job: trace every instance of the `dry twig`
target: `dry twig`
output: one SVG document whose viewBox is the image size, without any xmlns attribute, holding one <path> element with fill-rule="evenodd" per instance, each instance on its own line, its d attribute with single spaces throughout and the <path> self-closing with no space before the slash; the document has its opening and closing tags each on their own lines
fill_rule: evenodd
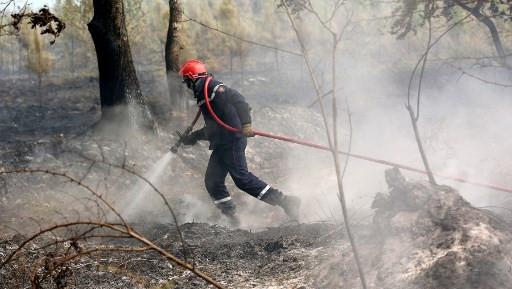
<svg viewBox="0 0 512 289">
<path fill-rule="evenodd" d="M 80 156 L 81 157 L 94 163 L 101 163 L 108 166 L 108 168 L 116 168 L 126 172 L 136 177 L 144 182 L 151 187 L 152 190 L 157 193 L 164 203 L 167 209 L 171 215 L 173 219 L 179 238 L 183 248 L 183 253 L 186 261 L 188 260 L 187 255 L 189 250 L 187 244 L 184 239 L 180 228 L 176 213 L 175 213 L 165 195 L 149 180 L 134 170 L 134 168 L 128 166 L 126 162 L 126 153 L 123 153 L 123 160 L 121 165 L 115 164 L 106 160 L 106 158 L 102 155 L 102 160 L 97 160 L 90 157 L 80 152 L 70 152 Z"/>
<path fill-rule="evenodd" d="M 338 149 L 337 126 L 336 82 L 336 54 L 338 43 L 342 40 L 343 33 L 350 22 L 350 17 L 340 34 L 330 28 L 329 24 L 321 19 L 321 18 L 313 9 L 310 1 L 307 2 L 306 7 L 309 6 L 324 28 L 329 31 L 332 37 L 332 64 L 331 71 L 332 75 L 333 125 L 333 141 L 331 138 L 329 127 L 322 97 L 323 95 L 320 91 L 310 60 L 309 55 L 305 47 L 304 42 L 293 17 L 286 0 L 282 0 L 280 5 L 285 8 L 286 13 L 302 50 L 304 59 L 314 86 L 321 112 L 328 139 L 329 147 L 331 151 L 334 163 L 336 173 L 338 188 L 338 195 L 343 215 L 346 233 L 347 232 L 358 270 L 359 276 L 363 289 L 367 288 L 365 275 L 360 261 L 359 252 L 351 230 L 346 204 L 343 183 L 343 174 L 345 170 L 341 171 Z M 333 19 L 334 16 L 330 16 L 329 19 Z M 338 7 L 337 3 L 335 11 Z"/>
<path fill-rule="evenodd" d="M 477 80 L 487 84 L 499 86 L 506 88 L 511 88 L 512 86 L 512 84 L 503 83 L 486 79 L 466 71 L 460 67 L 454 65 L 449 63 L 447 63 L 447 65 L 461 72 L 461 76 L 459 78 L 465 75 L 469 77 Z"/>
<path fill-rule="evenodd" d="M 435 185 L 436 181 L 433 173 L 430 167 L 427 156 L 423 147 L 417 124 L 419 119 L 419 114 L 421 95 L 421 85 L 428 56 L 432 48 L 450 31 L 470 17 L 470 13 L 453 24 L 433 41 L 432 40 L 432 26 L 431 21 L 432 13 L 427 14 L 427 21 L 429 29 L 429 35 L 426 49 L 417 62 L 411 74 L 409 81 L 407 93 L 407 101 L 405 106 L 410 116 L 416 142 L 430 183 Z M 419 82 L 417 94 L 416 113 L 411 105 L 411 91 L 414 78 L 417 70 L 421 63 L 422 65 L 419 78 Z M 433 1 L 432 3 L 431 9 L 433 9 Z"/>
<path fill-rule="evenodd" d="M 99 252 L 125 251 L 130 252 L 137 252 L 150 250 L 158 253 L 166 259 L 191 272 L 216 288 L 225 289 L 226 287 L 215 280 L 205 273 L 197 269 L 194 265 L 180 259 L 152 242 L 129 225 L 115 208 L 101 195 L 80 180 L 73 177 L 65 173 L 51 171 L 46 169 L 34 169 L 25 168 L 21 169 L 7 170 L 0 171 L 0 176 L 4 175 L 19 174 L 33 174 L 40 173 L 63 178 L 68 180 L 72 183 L 85 189 L 101 202 L 101 203 L 118 217 L 119 223 L 114 223 L 103 221 L 82 221 L 68 222 L 51 226 L 45 229 L 42 228 L 24 241 L 0 263 L 1 269 L 15 259 L 18 254 L 27 247 L 27 245 L 44 235 L 53 234 L 54 241 L 38 249 L 43 249 L 67 242 L 72 243 L 77 253 L 70 255 L 69 250 L 62 256 L 50 256 L 52 267 L 40 277 L 38 274 L 40 268 L 48 265 L 48 259 L 43 257 L 44 262 L 34 262 L 31 279 L 34 289 L 39 287 L 41 280 L 39 277 L 46 278 L 54 271 L 65 266 L 69 261 Z M 90 238 L 130 238 L 144 245 L 144 247 L 126 248 L 117 246 L 105 247 L 100 247 L 96 246 L 89 250 L 85 250 L 78 245 L 78 241 L 83 241 Z M 57 237 L 56 232 L 61 229 L 71 229 L 84 227 L 89 228 L 80 234 L 76 233 L 64 240 Z M 90 234 L 95 230 L 100 228 L 112 232 L 105 234 Z"/>
</svg>

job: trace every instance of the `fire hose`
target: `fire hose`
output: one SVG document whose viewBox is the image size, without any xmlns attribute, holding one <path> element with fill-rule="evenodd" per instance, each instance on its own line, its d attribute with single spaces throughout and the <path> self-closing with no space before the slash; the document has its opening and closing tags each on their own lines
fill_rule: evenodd
<svg viewBox="0 0 512 289">
<path fill-rule="evenodd" d="M 196 115 L 191 123 L 186 129 L 183 133 L 181 133 L 177 131 L 176 133 L 178 134 L 179 138 L 177 142 L 171 147 L 170 151 L 175 154 L 177 153 L 178 149 L 182 144 L 185 137 L 189 135 L 192 131 L 194 126 L 198 120 L 201 114 L 201 112 L 199 109 L 198 111 L 196 114 Z"/>
<path fill-rule="evenodd" d="M 363 160 L 388 166 L 395 167 L 408 171 L 424 174 L 429 174 L 424 170 L 405 165 L 384 160 L 338 150 L 336 153 L 357 159 Z M 297 144 L 325 151 L 333 151 L 330 147 L 284 136 L 278 135 L 263 131 L 253 130 L 253 131 L 256 136 L 260 136 Z M 473 181 L 465 178 L 438 173 L 433 173 L 433 175 L 443 178 L 476 186 L 503 192 L 512 193 L 512 189 L 486 183 Z M 204 92 L 204 99 L 208 111 L 212 117 L 221 127 L 233 133 L 240 132 L 240 129 L 235 128 L 225 123 L 217 116 L 212 107 L 209 98 L 207 88 L 212 78 L 210 75 L 205 81 Z M 192 130 L 202 111 L 199 110 L 190 126 L 185 130 L 184 136 L 188 135 Z M 171 149 L 175 153 L 182 142 L 183 135 Z"/>
</svg>

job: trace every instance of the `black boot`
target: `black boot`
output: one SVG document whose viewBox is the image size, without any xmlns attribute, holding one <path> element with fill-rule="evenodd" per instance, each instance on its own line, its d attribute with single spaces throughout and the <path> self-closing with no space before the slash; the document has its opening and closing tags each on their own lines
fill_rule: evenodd
<svg viewBox="0 0 512 289">
<path fill-rule="evenodd" d="M 290 219 L 294 220 L 298 220 L 300 208 L 300 202 L 301 204 L 300 198 L 295 196 L 285 195 L 280 191 L 271 187 L 261 200 L 267 203 L 275 206 L 279 206 L 283 209 Z"/>
<path fill-rule="evenodd" d="M 240 224 L 240 221 L 236 214 L 236 207 L 233 201 L 231 199 L 230 201 L 217 204 L 217 206 L 221 211 L 223 215 L 227 218 L 229 226 L 230 227 L 234 229 L 239 228 Z"/>
<path fill-rule="evenodd" d="M 294 196 L 286 195 L 283 197 L 278 205 L 283 208 L 283 209 L 290 219 L 298 221 L 299 217 L 301 201 L 299 197 Z"/>
<path fill-rule="evenodd" d="M 240 226 L 240 221 L 237 215 L 235 214 L 231 214 L 233 215 L 224 215 L 227 217 L 228 221 L 229 227 L 233 229 L 238 229 Z"/>
</svg>

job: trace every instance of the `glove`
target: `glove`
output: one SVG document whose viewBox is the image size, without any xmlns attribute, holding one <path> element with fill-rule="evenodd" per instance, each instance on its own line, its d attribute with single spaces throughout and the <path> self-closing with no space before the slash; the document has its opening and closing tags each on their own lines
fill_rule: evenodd
<svg viewBox="0 0 512 289">
<path fill-rule="evenodd" d="M 242 134 L 247 137 L 254 137 L 255 135 L 254 130 L 253 132 L 251 123 L 247 123 L 249 124 L 244 124 L 242 127 Z"/>
<path fill-rule="evenodd" d="M 189 146 L 194 145 L 196 144 L 198 140 L 191 134 L 192 135 L 188 135 L 183 138 L 182 143 L 185 145 Z"/>
<path fill-rule="evenodd" d="M 198 141 L 197 134 L 193 133 L 191 133 L 185 136 L 182 134 L 178 132 L 177 131 L 178 136 L 182 139 L 182 144 L 185 145 L 195 145 L 197 142 Z"/>
</svg>

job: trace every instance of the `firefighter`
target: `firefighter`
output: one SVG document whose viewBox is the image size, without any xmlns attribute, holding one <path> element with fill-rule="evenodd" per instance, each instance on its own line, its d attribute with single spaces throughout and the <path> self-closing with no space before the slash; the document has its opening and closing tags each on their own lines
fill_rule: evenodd
<svg viewBox="0 0 512 289">
<path fill-rule="evenodd" d="M 210 114 L 205 104 L 204 93 L 206 79 L 209 75 L 205 65 L 200 61 L 193 59 L 185 62 L 182 66 L 179 73 L 187 87 L 192 90 L 205 122 L 205 126 L 184 137 L 183 145 L 194 145 L 200 140 L 208 140 L 211 153 L 205 176 L 205 186 L 214 203 L 229 220 L 233 226 L 238 226 L 239 222 L 236 213 L 236 207 L 225 185 L 225 179 L 228 173 L 238 188 L 256 198 L 273 206 L 280 206 L 292 220 L 297 220 L 300 206 L 300 198 L 293 196 L 285 195 L 280 191 L 272 187 L 248 171 L 245 153 L 248 137 L 255 137 L 251 125 L 250 108 L 241 94 L 237 91 L 212 78 L 208 86 L 208 96 L 213 110 L 223 122 L 241 131 L 236 133 L 231 132 L 220 126 Z"/>
</svg>

